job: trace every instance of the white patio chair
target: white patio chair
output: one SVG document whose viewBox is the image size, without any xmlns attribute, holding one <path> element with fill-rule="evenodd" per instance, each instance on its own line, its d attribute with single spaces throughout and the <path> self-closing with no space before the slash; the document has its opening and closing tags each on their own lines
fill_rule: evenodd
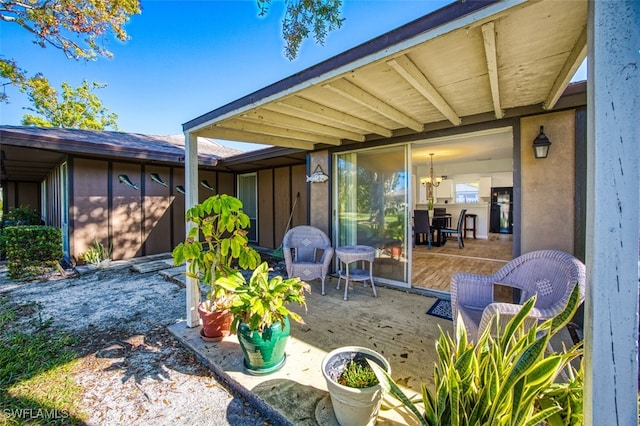
<svg viewBox="0 0 640 426">
<path fill-rule="evenodd" d="M 299 277 L 305 281 L 320 278 L 322 281 L 322 295 L 325 295 L 325 279 L 329 269 L 334 252 L 331 242 L 327 235 L 321 230 L 315 227 L 306 225 L 302 225 L 291 229 L 285 234 L 282 245 L 288 277 Z"/>
<path fill-rule="evenodd" d="M 563 310 L 575 285 L 579 284 L 581 295 L 580 302 L 584 301 L 586 276 L 584 264 L 572 255 L 558 250 L 540 250 L 527 253 L 510 261 L 493 275 L 483 275 L 464 273 L 454 274 L 451 281 L 451 305 L 455 330 L 459 312 L 464 323 L 470 341 L 476 341 L 485 328 L 491 325 L 495 317 L 499 315 L 500 324 L 505 324 L 517 313 L 524 302 L 536 294 L 537 298 L 536 303 L 525 324 L 552 318 Z M 520 290 L 519 303 L 494 302 L 494 285 L 513 287 Z"/>
</svg>

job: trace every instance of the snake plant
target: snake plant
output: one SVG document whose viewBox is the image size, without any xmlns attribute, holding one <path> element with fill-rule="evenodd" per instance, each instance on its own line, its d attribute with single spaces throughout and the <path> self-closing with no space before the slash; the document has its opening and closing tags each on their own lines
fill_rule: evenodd
<svg viewBox="0 0 640 426">
<path fill-rule="evenodd" d="M 575 377 L 576 372 L 569 363 L 582 355 L 582 343 L 559 352 L 551 350 L 550 339 L 570 321 L 579 306 L 579 290 L 576 284 L 566 308 L 558 316 L 527 328 L 524 320 L 535 304 L 535 296 L 526 302 L 518 313 L 501 330 L 497 325 L 499 321 L 486 328 L 475 345 L 468 342 L 463 321 L 457 321 L 456 340 L 441 330 L 436 346 L 438 358 L 434 373 L 435 391 L 422 384 L 422 401 L 412 401 L 400 388 L 386 372 L 373 363 L 371 364 L 383 388 L 411 411 L 422 425 L 538 425 L 544 422 L 551 424 L 582 424 L 582 386 L 558 386 L 556 378 L 567 369 L 570 377 Z M 581 403 L 564 404 L 563 401 L 577 401 Z"/>
</svg>

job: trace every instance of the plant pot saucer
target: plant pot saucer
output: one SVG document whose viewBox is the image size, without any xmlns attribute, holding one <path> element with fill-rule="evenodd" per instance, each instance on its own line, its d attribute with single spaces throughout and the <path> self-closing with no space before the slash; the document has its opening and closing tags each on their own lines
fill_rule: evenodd
<svg viewBox="0 0 640 426">
<path fill-rule="evenodd" d="M 249 374 L 254 376 L 258 376 L 267 375 L 276 371 L 282 368 L 286 362 L 286 353 L 281 362 L 269 368 L 253 369 L 248 366 L 246 359 L 243 362 L 245 371 Z"/>
<path fill-rule="evenodd" d="M 204 334 L 204 330 L 202 327 L 199 332 L 201 337 L 204 341 L 211 342 L 216 342 L 220 341 L 225 337 L 224 335 L 215 337 L 209 337 Z"/>
</svg>

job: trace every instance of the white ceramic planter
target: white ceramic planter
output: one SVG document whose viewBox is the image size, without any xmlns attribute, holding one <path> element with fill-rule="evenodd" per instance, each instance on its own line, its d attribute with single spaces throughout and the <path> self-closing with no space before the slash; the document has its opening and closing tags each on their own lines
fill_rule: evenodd
<svg viewBox="0 0 640 426">
<path fill-rule="evenodd" d="M 357 357 L 363 357 L 372 360 L 384 368 L 390 375 L 391 371 L 389 363 L 383 356 L 372 350 L 362 347 L 348 346 L 335 349 L 326 355 L 322 363 L 322 372 L 327 385 L 336 419 L 343 426 L 366 426 L 375 424 L 383 396 L 383 391 L 380 385 L 364 388 L 352 388 L 338 384 L 337 379 L 350 361 Z"/>
</svg>

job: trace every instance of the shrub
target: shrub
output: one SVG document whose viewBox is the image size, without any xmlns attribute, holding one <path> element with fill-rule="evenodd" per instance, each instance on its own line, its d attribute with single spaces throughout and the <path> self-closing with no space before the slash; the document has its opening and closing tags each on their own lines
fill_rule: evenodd
<svg viewBox="0 0 640 426">
<path fill-rule="evenodd" d="M 42 224 L 42 220 L 39 212 L 29 206 L 22 206 L 18 208 L 13 208 L 9 209 L 8 213 L 4 216 L 3 221 L 4 226 L 19 226 L 40 225 Z"/>
<path fill-rule="evenodd" d="M 62 233 L 60 228 L 45 226 L 11 226 L 3 229 L 3 238 L 7 261 L 7 267 L 10 279 L 25 278 L 37 276 L 56 266 L 63 255 L 62 244 Z"/>
</svg>

